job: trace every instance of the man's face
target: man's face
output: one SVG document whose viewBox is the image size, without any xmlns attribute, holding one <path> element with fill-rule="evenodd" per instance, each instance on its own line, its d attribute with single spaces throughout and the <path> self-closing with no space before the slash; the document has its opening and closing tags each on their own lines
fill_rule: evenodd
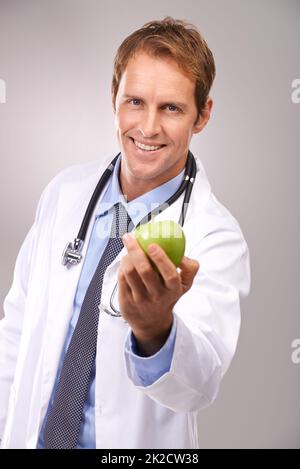
<svg viewBox="0 0 300 469">
<path fill-rule="evenodd" d="M 115 119 L 117 134 L 122 156 L 120 180 L 124 194 L 128 195 L 129 188 L 133 185 L 135 189 L 135 196 L 146 192 L 158 186 L 176 176 L 184 167 L 191 138 L 194 133 L 198 133 L 205 125 L 209 117 L 201 119 L 195 124 L 197 111 L 194 94 L 195 90 L 195 82 L 184 74 L 173 60 L 165 58 L 153 58 L 142 51 L 130 60 L 122 76 L 116 98 Z M 148 145 L 141 148 L 136 145 Z M 149 145 L 156 148 L 149 150 Z"/>
</svg>

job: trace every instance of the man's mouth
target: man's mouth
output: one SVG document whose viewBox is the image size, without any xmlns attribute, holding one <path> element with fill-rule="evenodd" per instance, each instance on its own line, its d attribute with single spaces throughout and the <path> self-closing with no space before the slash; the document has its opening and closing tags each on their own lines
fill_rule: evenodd
<svg viewBox="0 0 300 469">
<path fill-rule="evenodd" d="M 146 145 L 140 142 L 139 142 L 131 137 L 130 138 L 138 149 L 149 152 L 153 152 L 157 151 L 166 146 L 165 144 L 159 145 Z"/>
</svg>

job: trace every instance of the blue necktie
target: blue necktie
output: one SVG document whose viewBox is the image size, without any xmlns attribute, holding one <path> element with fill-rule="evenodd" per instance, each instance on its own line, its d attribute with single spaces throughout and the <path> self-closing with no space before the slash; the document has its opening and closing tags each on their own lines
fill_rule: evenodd
<svg viewBox="0 0 300 469">
<path fill-rule="evenodd" d="M 81 308 L 78 320 L 65 357 L 54 398 L 53 405 L 49 410 L 44 433 L 45 449 L 71 449 L 76 447 L 79 435 L 84 405 L 87 395 L 91 372 L 96 353 L 99 311 L 98 307 L 101 299 L 103 278 L 107 268 L 117 256 L 123 247 L 122 235 L 127 232 L 131 220 L 122 204 L 118 203 L 113 208 L 113 221 L 109 240 L 86 292 Z"/>
</svg>

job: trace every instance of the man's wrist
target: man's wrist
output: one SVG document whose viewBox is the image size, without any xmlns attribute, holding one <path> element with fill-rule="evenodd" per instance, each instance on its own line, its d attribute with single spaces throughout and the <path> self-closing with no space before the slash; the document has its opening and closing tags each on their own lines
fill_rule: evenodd
<svg viewBox="0 0 300 469">
<path fill-rule="evenodd" d="M 153 355 L 159 351 L 165 343 L 170 333 L 172 327 L 173 319 L 172 317 L 171 323 L 165 328 L 162 330 L 161 328 L 158 332 L 150 331 L 140 331 L 132 330 L 135 339 L 138 352 L 142 356 L 149 356 Z"/>
</svg>

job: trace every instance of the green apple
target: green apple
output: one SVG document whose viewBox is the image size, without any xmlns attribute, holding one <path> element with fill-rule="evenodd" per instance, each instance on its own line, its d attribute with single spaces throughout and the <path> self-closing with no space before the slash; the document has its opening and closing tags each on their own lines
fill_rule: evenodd
<svg viewBox="0 0 300 469">
<path fill-rule="evenodd" d="M 139 244 L 145 253 L 147 254 L 147 249 L 149 245 L 153 243 L 157 244 L 162 248 L 173 263 L 178 267 L 181 261 L 185 251 L 185 235 L 180 225 L 172 220 L 168 220 L 156 221 L 154 220 L 146 224 L 141 225 L 135 229 L 133 233 Z"/>
</svg>

